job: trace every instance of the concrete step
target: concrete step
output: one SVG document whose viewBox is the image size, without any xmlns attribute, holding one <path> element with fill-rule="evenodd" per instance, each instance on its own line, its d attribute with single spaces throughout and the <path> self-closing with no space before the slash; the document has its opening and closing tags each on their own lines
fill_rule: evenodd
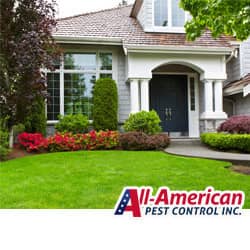
<svg viewBox="0 0 250 250">
<path fill-rule="evenodd" d="M 201 145 L 201 142 L 199 138 L 170 138 L 172 146 L 173 145 Z"/>
</svg>

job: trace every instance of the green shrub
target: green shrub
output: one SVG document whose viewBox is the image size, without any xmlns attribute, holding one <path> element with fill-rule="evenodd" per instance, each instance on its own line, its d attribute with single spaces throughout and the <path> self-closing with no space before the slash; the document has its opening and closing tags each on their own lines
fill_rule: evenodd
<svg viewBox="0 0 250 250">
<path fill-rule="evenodd" d="M 126 133 L 120 134 L 119 139 L 120 147 L 125 150 L 157 150 L 166 148 L 169 144 L 170 142 L 169 137 L 165 134 L 148 135 L 142 132 L 130 132 Z"/>
<path fill-rule="evenodd" d="M 243 152 L 250 152 L 250 134 L 233 134 L 215 133 L 205 133 L 201 135 L 201 138 L 202 142 L 214 148 L 221 150 L 237 150 Z"/>
<path fill-rule="evenodd" d="M 4 131 L 0 129 L 0 160 L 5 160 L 7 155 L 9 152 L 9 145 L 8 138 L 9 140 L 9 135 L 7 131 Z"/>
<path fill-rule="evenodd" d="M 155 134 L 159 132 L 161 132 L 161 128 L 159 124 L 161 121 L 157 113 L 153 110 L 148 112 L 147 111 L 143 111 L 133 114 L 131 114 L 124 124 L 124 127 L 125 131 L 130 132 L 135 131 L 139 132 L 143 132 L 147 134 Z"/>
<path fill-rule="evenodd" d="M 118 96 L 116 82 L 113 80 L 109 78 L 105 78 L 101 79 L 98 79 L 95 84 L 93 92 L 93 125 L 94 129 L 98 131 L 101 130 L 117 130 L 118 118 Z"/>
<path fill-rule="evenodd" d="M 5 160 L 7 155 L 9 152 L 9 135 L 8 131 L 7 124 L 9 117 L 5 117 L 0 119 L 0 160 Z"/>
<path fill-rule="evenodd" d="M 79 133 L 83 133 L 87 131 L 89 123 L 87 117 L 81 114 L 69 114 L 71 115 L 59 116 L 59 121 L 55 126 L 56 130 L 59 132 L 66 133 L 70 133 L 68 132 L 75 134 Z"/>
<path fill-rule="evenodd" d="M 42 97 L 37 97 L 37 99 L 33 102 L 30 113 L 26 118 L 25 116 L 23 123 L 25 127 L 25 131 L 31 133 L 40 133 L 44 135 L 46 134 L 46 123 L 45 106 L 45 102 Z"/>
</svg>

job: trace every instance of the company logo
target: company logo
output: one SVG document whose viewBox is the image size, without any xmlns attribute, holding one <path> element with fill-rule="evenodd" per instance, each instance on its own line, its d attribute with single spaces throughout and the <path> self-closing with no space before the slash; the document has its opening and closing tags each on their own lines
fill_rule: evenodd
<svg viewBox="0 0 250 250">
<path fill-rule="evenodd" d="M 172 191 L 167 187 L 163 187 L 159 188 L 155 196 L 153 196 L 153 191 L 152 187 L 126 187 L 122 192 L 115 208 L 115 215 L 122 215 L 129 212 L 134 217 L 139 217 L 151 215 L 203 215 L 241 215 L 241 209 L 244 204 L 245 194 L 241 191 L 217 191 L 212 187 L 208 187 L 203 191 Z"/>
</svg>

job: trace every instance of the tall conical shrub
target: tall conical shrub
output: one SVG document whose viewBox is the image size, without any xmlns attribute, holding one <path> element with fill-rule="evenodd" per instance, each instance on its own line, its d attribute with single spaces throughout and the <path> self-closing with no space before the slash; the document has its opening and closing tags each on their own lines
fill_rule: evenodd
<svg viewBox="0 0 250 250">
<path fill-rule="evenodd" d="M 95 130 L 117 130 L 118 118 L 118 97 L 117 86 L 115 81 L 109 78 L 104 78 L 102 79 L 98 79 L 95 84 L 95 86 L 93 92 L 93 126 Z"/>
</svg>

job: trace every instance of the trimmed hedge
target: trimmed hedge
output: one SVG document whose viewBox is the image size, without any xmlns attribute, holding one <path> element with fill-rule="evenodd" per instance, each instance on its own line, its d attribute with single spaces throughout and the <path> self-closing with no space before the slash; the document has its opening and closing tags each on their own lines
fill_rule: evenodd
<svg viewBox="0 0 250 250">
<path fill-rule="evenodd" d="M 87 131 L 89 123 L 87 117 L 81 114 L 69 114 L 71 115 L 59 116 L 59 121 L 55 126 L 55 127 L 58 132 L 65 133 L 72 133 L 74 134 L 83 133 Z"/>
<path fill-rule="evenodd" d="M 129 118 L 126 121 L 124 125 L 124 128 L 126 132 L 134 132 L 134 131 L 138 132 L 142 132 L 148 134 L 155 134 L 159 132 L 161 132 L 161 128 L 159 124 L 161 121 L 157 113 L 153 110 L 148 112 L 146 111 L 141 111 L 134 114 L 130 114 Z"/>
<path fill-rule="evenodd" d="M 93 125 L 94 129 L 98 131 L 101 130 L 117 130 L 118 118 L 118 95 L 117 86 L 115 81 L 109 78 L 103 78 L 97 80 L 94 86 L 93 95 Z"/>
<path fill-rule="evenodd" d="M 157 150 L 166 148 L 169 144 L 170 142 L 169 137 L 165 134 L 148 135 L 142 132 L 130 132 L 126 133 L 120 134 L 119 138 L 119 142 L 122 149 L 127 150 Z"/>
<path fill-rule="evenodd" d="M 8 141 L 9 135 L 7 131 L 1 130 L 1 127 L 0 130 L 0 161 L 3 160 L 5 160 L 7 155 L 8 155 L 9 151 L 9 146 Z"/>
<path fill-rule="evenodd" d="M 224 132 L 240 134 L 250 134 L 250 116 L 245 115 L 241 115 L 239 116 L 235 116 L 231 117 L 224 122 L 220 125 L 217 131 L 220 132 Z"/>
<path fill-rule="evenodd" d="M 238 150 L 238 151 L 250 153 L 250 134 L 233 134 L 215 133 L 205 133 L 201 135 L 201 138 L 202 142 L 208 145 L 213 148 L 215 148 L 221 150 Z"/>
</svg>

